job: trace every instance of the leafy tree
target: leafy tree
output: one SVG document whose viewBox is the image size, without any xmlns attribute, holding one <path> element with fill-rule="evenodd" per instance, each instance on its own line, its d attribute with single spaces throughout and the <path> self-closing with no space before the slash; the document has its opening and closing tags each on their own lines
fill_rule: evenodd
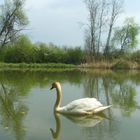
<svg viewBox="0 0 140 140">
<path fill-rule="evenodd" d="M 33 54 L 35 59 L 34 59 L 36 63 L 45 63 L 46 62 L 46 58 L 48 50 L 46 44 L 44 43 L 37 43 L 36 45 L 35 43 L 33 50 L 34 48 L 34 53 Z"/>
<path fill-rule="evenodd" d="M 69 48 L 67 51 L 67 56 L 66 54 L 67 58 L 66 64 L 67 63 L 74 64 L 78 64 L 83 63 L 84 59 L 84 53 L 81 49 L 80 47 L 75 47 L 77 48 Z"/>
<path fill-rule="evenodd" d="M 34 62 L 34 47 L 28 37 L 24 35 L 20 36 L 18 40 L 17 39 L 17 43 L 16 41 L 13 46 L 12 44 L 10 45 L 6 48 L 5 57 L 5 62 L 13 62 L 17 63 L 24 62 L 31 63 L 29 62 Z"/>
<path fill-rule="evenodd" d="M 135 21 L 133 17 L 129 17 L 131 18 L 127 18 L 124 23 L 123 27 L 117 28 L 116 28 L 113 39 L 112 38 L 113 44 L 121 46 L 120 47 L 121 52 L 124 52 L 136 47 L 138 43 L 137 37 L 139 33 L 140 28 L 138 24 Z"/>
<path fill-rule="evenodd" d="M 63 63 L 65 60 L 64 56 L 65 52 L 63 49 L 64 48 L 61 48 L 51 43 L 50 43 L 47 48 L 48 48 L 47 61 L 48 62 L 59 63 Z"/>
<path fill-rule="evenodd" d="M 85 52 L 79 47 L 72 48 L 68 47 L 60 47 L 51 43 L 49 44 L 41 43 L 33 44 L 29 38 L 25 35 L 21 35 L 14 43 L 10 43 L 1 49 L 0 54 L 0 61 L 4 62 L 13 63 L 60 63 L 75 64 L 79 64 L 83 62 L 84 62 L 84 60 Z"/>
<path fill-rule="evenodd" d="M 1 46 L 5 46 L 6 44 L 10 42 L 14 42 L 17 38 L 22 30 L 25 29 L 26 25 L 28 24 L 28 20 L 24 12 L 23 5 L 24 7 L 24 0 L 4 0 L 4 4 L 0 6 L 0 44 Z"/>
</svg>

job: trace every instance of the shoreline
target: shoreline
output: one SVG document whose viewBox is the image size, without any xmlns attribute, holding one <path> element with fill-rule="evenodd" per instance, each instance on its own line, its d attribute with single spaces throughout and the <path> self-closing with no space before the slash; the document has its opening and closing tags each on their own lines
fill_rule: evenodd
<svg viewBox="0 0 140 140">
<path fill-rule="evenodd" d="M 117 61 L 113 61 L 111 62 L 107 61 L 103 61 L 91 63 L 85 63 L 78 65 L 69 64 L 59 63 L 8 63 L 0 62 L 0 70 L 21 70 L 19 69 L 24 70 L 22 69 L 28 70 L 32 69 L 39 70 L 43 70 L 60 69 L 88 69 L 95 70 L 93 69 L 106 70 L 140 70 L 140 64 L 137 63 L 132 61 L 118 60 Z"/>
</svg>

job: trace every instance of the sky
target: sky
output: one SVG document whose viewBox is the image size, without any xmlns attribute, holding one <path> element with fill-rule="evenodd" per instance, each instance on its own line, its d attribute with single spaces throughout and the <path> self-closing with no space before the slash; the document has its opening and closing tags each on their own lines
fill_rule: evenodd
<svg viewBox="0 0 140 140">
<path fill-rule="evenodd" d="M 27 28 L 28 29 L 26 32 L 29 36 L 33 42 L 40 42 L 49 43 L 51 42 L 57 45 L 61 46 L 65 45 L 70 46 L 83 46 L 84 44 L 84 34 L 85 26 L 87 22 L 88 18 L 88 12 L 85 5 L 84 0 L 26 0 L 25 7 L 25 11 L 27 15 L 29 20 L 29 24 Z M 123 14 L 122 14 L 119 22 L 122 23 L 124 18 L 133 16 L 138 24 L 140 24 L 140 13 L 139 15 L 140 7 L 140 0 L 125 0 L 124 6 L 124 10 Z M 3 0 L 0 0 L 1 4 Z"/>
<path fill-rule="evenodd" d="M 85 42 L 83 40 L 84 36 L 84 32 L 83 25 L 84 23 L 87 19 L 87 11 L 85 6 L 83 2 L 83 0 L 40 0 L 35 2 L 35 0 L 27 0 L 26 3 L 26 7 L 28 15 L 30 22 L 30 28 L 29 33 L 31 37 L 34 41 L 39 41 L 47 43 L 52 42 L 57 45 L 80 46 Z"/>
</svg>

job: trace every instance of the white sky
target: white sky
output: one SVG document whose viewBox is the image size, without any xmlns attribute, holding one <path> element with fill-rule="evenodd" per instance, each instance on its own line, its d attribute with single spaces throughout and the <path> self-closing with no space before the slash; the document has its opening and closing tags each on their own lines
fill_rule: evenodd
<svg viewBox="0 0 140 140">
<path fill-rule="evenodd" d="M 81 23 L 86 23 L 88 18 L 87 10 L 83 0 L 26 0 L 25 10 L 30 22 L 27 33 L 30 37 L 33 42 L 43 42 L 47 43 L 52 42 L 55 44 L 59 45 L 78 46 L 83 46 L 84 42 L 84 28 Z M 123 18 L 132 16 L 135 17 L 136 22 L 140 24 L 140 13 L 139 15 L 140 7 L 140 0 L 125 0 L 124 9 L 124 13 L 120 19 L 121 20 L 125 19 Z M 2 0 L 0 0 L 0 4 Z"/>
<path fill-rule="evenodd" d="M 82 0 L 40 0 L 35 2 L 35 0 L 27 0 L 26 3 L 26 8 L 28 12 L 28 16 L 30 21 L 30 29 L 29 33 L 31 37 L 34 41 L 39 41 L 48 43 L 51 42 L 58 45 L 73 45 L 73 46 L 77 45 L 81 45 L 83 44 L 84 32 L 83 28 L 81 28 L 81 23 L 86 21 L 87 17 L 87 12 L 84 4 Z"/>
</svg>

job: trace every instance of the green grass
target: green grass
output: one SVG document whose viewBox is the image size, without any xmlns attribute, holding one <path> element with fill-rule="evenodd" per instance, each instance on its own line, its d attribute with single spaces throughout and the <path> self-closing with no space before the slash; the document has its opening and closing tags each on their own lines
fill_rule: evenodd
<svg viewBox="0 0 140 140">
<path fill-rule="evenodd" d="M 55 63 L 51 63 L 43 64 L 33 63 L 29 64 L 25 63 L 0 63 L 0 69 L 8 69 L 8 70 L 12 69 L 10 70 L 15 69 L 41 69 L 39 70 L 44 69 L 44 70 L 47 69 L 72 69 L 77 67 L 74 65 L 69 64 Z"/>
<path fill-rule="evenodd" d="M 140 65 L 136 62 L 123 60 L 124 59 L 117 59 L 119 60 L 111 61 L 112 62 L 105 61 L 101 61 L 92 63 L 88 63 L 82 64 L 77 66 L 77 65 L 70 64 L 56 63 L 45 63 L 41 64 L 37 63 L 29 63 L 31 64 L 24 63 L 0 63 L 0 70 L 15 70 L 19 69 L 23 70 L 27 69 L 25 70 L 45 70 L 49 71 L 56 70 L 56 69 L 61 71 L 64 70 L 69 70 L 78 68 L 83 69 L 85 68 L 90 69 L 111 69 L 115 70 L 122 69 L 140 69 Z"/>
</svg>

